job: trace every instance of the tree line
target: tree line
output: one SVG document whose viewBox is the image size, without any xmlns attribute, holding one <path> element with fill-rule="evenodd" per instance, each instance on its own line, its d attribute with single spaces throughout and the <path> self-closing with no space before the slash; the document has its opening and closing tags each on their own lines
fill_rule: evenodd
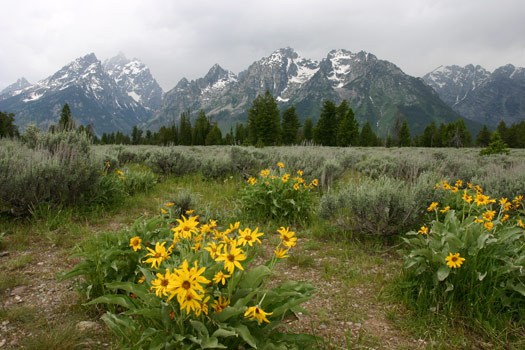
<svg viewBox="0 0 525 350">
<path fill-rule="evenodd" d="M 252 145 L 256 146 L 291 145 L 304 143 L 328 146 L 346 147 L 350 146 L 423 147 L 486 147 L 495 139 L 500 139 L 509 148 L 525 148 L 525 121 L 507 127 L 504 121 L 500 122 L 496 130 L 491 132 L 485 124 L 474 140 L 462 119 L 446 124 L 429 123 L 422 134 L 412 137 L 408 124 L 400 115 L 396 116 L 387 137 L 383 138 L 376 136 L 370 123 L 366 122 L 361 129 L 352 109 L 345 99 L 338 105 L 329 100 L 325 101 L 321 109 L 320 115 L 315 125 L 310 117 L 301 124 L 294 105 L 281 112 L 275 100 L 268 90 L 264 95 L 258 95 L 253 101 L 248 113 L 246 124 L 236 123 L 224 136 L 216 123 L 201 110 L 192 125 L 189 110 L 181 114 L 179 122 L 167 126 L 163 126 L 156 132 L 139 129 L 136 125 L 129 136 L 121 132 L 103 133 L 99 140 L 94 133 L 92 125 L 76 127 L 67 102 L 63 107 L 58 124 L 50 126 L 49 131 L 54 132 L 62 130 L 76 130 L 90 134 L 96 144 L 117 144 L 186 145 Z M 0 112 L 0 137 L 18 137 L 18 130 L 14 123 L 14 113 Z"/>
</svg>

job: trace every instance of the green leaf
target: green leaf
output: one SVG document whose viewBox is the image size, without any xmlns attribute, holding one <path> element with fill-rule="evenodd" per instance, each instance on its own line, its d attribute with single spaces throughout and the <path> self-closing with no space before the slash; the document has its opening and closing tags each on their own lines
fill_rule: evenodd
<svg viewBox="0 0 525 350">
<path fill-rule="evenodd" d="M 226 349 L 227 347 L 222 344 L 219 343 L 217 338 L 213 337 L 210 338 L 202 341 L 201 346 L 202 349 Z"/>
<path fill-rule="evenodd" d="M 258 288 L 264 279 L 266 277 L 271 275 L 271 271 L 266 265 L 261 265 L 245 273 L 239 285 L 242 288 L 251 288 L 253 289 Z"/>
<path fill-rule="evenodd" d="M 437 273 L 437 277 L 439 281 L 443 281 L 444 280 L 449 276 L 450 272 L 450 268 L 446 265 L 442 265 L 438 270 Z"/>
<path fill-rule="evenodd" d="M 237 333 L 233 331 L 222 328 L 218 328 L 212 335 L 212 337 L 222 337 L 224 338 L 233 336 L 237 336 Z"/>
<path fill-rule="evenodd" d="M 121 294 L 118 294 L 114 295 L 107 295 L 99 297 L 87 303 L 86 305 L 90 305 L 103 303 L 119 305 L 125 307 L 129 309 L 135 308 L 135 305 L 129 297 Z"/>
<path fill-rule="evenodd" d="M 254 338 L 251 334 L 249 330 L 245 325 L 241 324 L 238 324 L 232 327 L 241 337 L 249 345 L 256 349 L 257 349 L 257 347 L 256 342 Z"/>
<path fill-rule="evenodd" d="M 202 335 L 202 338 L 207 338 L 209 337 L 209 333 L 207 328 L 206 327 L 202 322 L 198 321 L 190 320 L 190 323 L 195 330 Z"/>
</svg>

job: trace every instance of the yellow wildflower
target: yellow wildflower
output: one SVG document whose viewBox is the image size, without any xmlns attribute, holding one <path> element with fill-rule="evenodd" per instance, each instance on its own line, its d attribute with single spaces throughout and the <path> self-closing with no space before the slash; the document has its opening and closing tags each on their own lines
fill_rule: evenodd
<svg viewBox="0 0 525 350">
<path fill-rule="evenodd" d="M 297 170 L 297 174 L 300 176 L 303 176 L 303 171 L 301 170 Z"/>
<path fill-rule="evenodd" d="M 458 179 L 455 184 L 455 186 L 459 188 L 460 187 L 462 187 L 463 183 L 461 179 Z"/>
<path fill-rule="evenodd" d="M 311 183 L 313 186 L 317 187 L 318 185 L 318 180 L 317 179 L 313 179 Z"/>
<path fill-rule="evenodd" d="M 451 268 L 456 268 L 461 266 L 464 260 L 465 261 L 467 259 L 460 257 L 460 253 L 456 253 L 456 254 L 449 253 L 449 256 L 446 257 L 446 264 Z"/>
<path fill-rule="evenodd" d="M 253 242 L 263 243 L 257 238 L 265 234 L 261 232 L 259 233 L 257 232 L 258 228 L 257 226 L 253 232 L 250 228 L 245 228 L 245 230 L 239 230 L 239 235 L 242 237 L 239 237 L 238 243 L 243 245 L 244 247 L 247 243 L 248 244 L 253 247 Z"/>
<path fill-rule="evenodd" d="M 482 223 L 485 221 L 481 219 L 480 219 L 477 217 L 476 216 L 474 222 L 477 223 Z"/>
<path fill-rule="evenodd" d="M 448 183 L 444 183 L 443 185 L 443 189 L 445 190 L 449 190 L 451 187 Z"/>
<path fill-rule="evenodd" d="M 230 300 L 222 296 L 218 296 L 220 297 L 211 304 L 212 308 L 218 313 L 222 312 L 224 308 L 225 308 L 230 304 Z"/>
<path fill-rule="evenodd" d="M 441 213 L 445 213 L 449 211 L 450 210 L 450 206 L 445 207 L 444 209 L 440 210 Z"/>
<path fill-rule="evenodd" d="M 170 207 L 174 205 L 176 203 L 170 202 L 169 202 L 165 204 L 166 207 Z"/>
<path fill-rule="evenodd" d="M 277 165 L 279 168 L 284 168 L 284 164 L 282 162 L 278 162 Z"/>
<path fill-rule="evenodd" d="M 156 296 L 160 297 L 169 295 L 168 294 L 168 288 L 170 285 L 170 279 L 171 275 L 169 269 L 166 269 L 166 274 L 164 275 L 160 273 L 156 273 L 157 279 L 152 281 L 152 287 L 155 291 Z"/>
<path fill-rule="evenodd" d="M 221 271 L 220 271 L 213 277 L 213 281 L 217 284 L 222 283 L 224 286 L 227 278 L 231 277 L 231 274 L 225 274 Z"/>
<path fill-rule="evenodd" d="M 275 256 L 280 259 L 285 258 L 290 256 L 287 254 L 289 250 L 289 249 L 280 248 L 279 250 L 278 246 L 276 249 L 274 249 Z"/>
<path fill-rule="evenodd" d="M 284 246 L 290 248 L 296 245 L 297 238 L 293 236 L 296 234 L 292 231 L 289 231 L 289 227 L 286 228 L 282 227 L 276 232 L 280 233 L 280 237 Z"/>
<path fill-rule="evenodd" d="M 467 190 L 464 190 L 464 193 L 462 197 L 463 200 L 470 204 L 471 203 L 473 199 L 472 196 L 471 196 L 467 194 Z"/>
<path fill-rule="evenodd" d="M 151 253 L 149 253 L 144 257 L 152 256 L 142 262 L 146 263 L 150 263 L 152 264 L 151 268 L 159 268 L 162 261 L 168 259 L 169 255 L 171 254 L 171 250 L 166 250 L 164 246 L 165 246 L 166 242 L 163 242 L 161 245 L 157 242 L 155 246 L 155 250 L 152 249 L 147 247 L 145 248 Z"/>
<path fill-rule="evenodd" d="M 267 313 L 265 312 L 257 306 L 253 306 L 248 308 L 248 310 L 244 313 L 244 317 L 249 319 L 252 320 L 256 318 L 257 319 L 259 324 L 263 322 L 265 322 L 270 323 L 266 317 L 266 316 L 271 315 L 274 313 Z"/>
<path fill-rule="evenodd" d="M 488 210 L 484 213 L 483 214 L 483 219 L 486 221 L 492 221 L 492 220 L 495 215 L 495 211 Z"/>
<path fill-rule="evenodd" d="M 426 226 L 422 226 L 418 232 L 420 234 L 428 234 L 428 228 Z"/>
<path fill-rule="evenodd" d="M 502 223 L 509 219 L 510 216 L 507 214 L 506 214 L 502 217 L 501 221 Z"/>
<path fill-rule="evenodd" d="M 237 243 L 234 239 L 230 245 L 225 245 L 224 248 L 224 253 L 220 254 L 214 261 L 224 261 L 224 267 L 231 275 L 234 271 L 235 267 L 240 268 L 238 269 L 244 270 L 240 262 L 246 259 L 246 257 L 242 249 L 237 247 Z M 228 246 L 230 248 L 228 252 L 228 250 Z"/>
<path fill-rule="evenodd" d="M 171 275 L 170 284 L 168 291 L 170 293 L 169 300 L 176 296 L 178 301 L 181 306 L 181 310 L 188 305 L 196 305 L 191 301 L 196 300 L 201 300 L 202 296 L 198 295 L 197 292 L 204 293 L 204 290 L 201 284 L 207 284 L 211 282 L 201 275 L 206 269 L 205 267 L 199 268 L 196 260 L 193 267 L 190 270 L 186 258 L 179 269 L 174 270 L 174 273 Z M 186 301 L 187 305 L 185 306 L 181 305 Z M 189 294 L 190 298 L 186 299 Z"/>
<path fill-rule="evenodd" d="M 161 208 L 161 213 L 163 214 L 167 214 L 168 213 L 165 209 Z"/>
<path fill-rule="evenodd" d="M 451 187 L 451 192 L 454 193 L 458 192 L 459 190 L 459 188 L 455 186 Z"/>
<path fill-rule="evenodd" d="M 290 176 L 290 174 L 285 174 L 284 176 L 283 174 L 282 180 L 283 182 L 287 182 L 289 180 Z"/>
<path fill-rule="evenodd" d="M 493 226 L 494 226 L 492 222 L 486 222 L 484 225 L 484 227 L 488 230 L 492 230 Z"/>
<path fill-rule="evenodd" d="M 254 177 L 250 177 L 247 181 L 248 184 L 254 185 L 257 181 Z"/>
<path fill-rule="evenodd" d="M 176 221 L 180 224 L 176 227 L 171 229 L 173 230 L 178 237 L 187 239 L 191 239 L 192 235 L 192 233 L 196 233 L 198 229 L 197 230 L 197 226 L 200 224 L 197 220 L 199 216 L 193 216 L 188 218 L 187 220 L 183 214 L 182 216 L 182 220 L 180 219 L 176 219 Z"/>
<path fill-rule="evenodd" d="M 215 242 L 209 242 L 207 247 L 203 248 L 206 250 L 210 253 L 210 257 L 213 259 L 215 259 L 224 245 L 220 244 L 217 246 Z"/>
<path fill-rule="evenodd" d="M 146 280 L 146 276 L 143 275 L 138 281 L 139 284 L 141 284 L 145 282 Z"/>
<path fill-rule="evenodd" d="M 518 221 L 518 225 L 522 228 L 525 228 L 525 223 L 521 220 L 523 219 L 519 219 Z"/>
<path fill-rule="evenodd" d="M 299 190 L 300 186 L 299 187 L 299 183 L 295 183 L 293 187 L 295 191 Z"/>
<path fill-rule="evenodd" d="M 140 237 L 137 236 L 130 239 L 130 245 L 128 246 L 132 247 L 135 252 L 141 249 L 141 241 L 142 241 Z"/>
<path fill-rule="evenodd" d="M 268 176 L 270 171 L 268 170 L 270 169 L 265 169 L 261 171 L 260 176 L 265 177 L 267 177 Z"/>
<path fill-rule="evenodd" d="M 430 206 L 427 208 L 427 212 L 428 210 L 429 212 L 433 210 L 438 206 L 438 202 L 432 202 Z"/>
<path fill-rule="evenodd" d="M 192 210 L 187 210 L 186 209 L 185 214 L 188 215 L 195 213 L 194 212 L 193 208 Z"/>
</svg>

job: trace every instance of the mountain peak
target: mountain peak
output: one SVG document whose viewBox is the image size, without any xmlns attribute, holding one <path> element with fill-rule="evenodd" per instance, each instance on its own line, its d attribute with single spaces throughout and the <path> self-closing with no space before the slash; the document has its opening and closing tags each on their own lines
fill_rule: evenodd
<svg viewBox="0 0 525 350">
<path fill-rule="evenodd" d="M 9 93 L 10 92 L 21 90 L 27 87 L 31 86 L 31 85 L 27 80 L 25 77 L 21 77 L 14 83 L 8 86 L 1 91 L 0 90 L 0 95 Z"/>
</svg>

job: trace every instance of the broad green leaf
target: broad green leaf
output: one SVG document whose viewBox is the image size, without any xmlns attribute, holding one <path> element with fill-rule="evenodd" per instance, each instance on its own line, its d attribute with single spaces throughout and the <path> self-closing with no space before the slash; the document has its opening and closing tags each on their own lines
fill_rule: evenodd
<svg viewBox="0 0 525 350">
<path fill-rule="evenodd" d="M 222 337 L 224 338 L 233 336 L 237 336 L 237 333 L 223 328 L 218 328 L 212 335 L 212 337 Z"/>
<path fill-rule="evenodd" d="M 135 308 L 135 305 L 129 297 L 121 294 L 117 294 L 113 295 L 107 295 L 99 297 L 87 303 L 87 305 L 90 305 L 103 303 L 119 305 L 125 307 L 129 309 Z"/>
<path fill-rule="evenodd" d="M 258 288 L 261 283 L 264 279 L 266 277 L 271 275 L 271 271 L 266 265 L 261 265 L 256 267 L 245 273 L 239 285 L 242 288 L 254 288 L 252 289 Z"/>
<path fill-rule="evenodd" d="M 439 281 L 443 281 L 444 280 L 449 276 L 450 272 L 450 268 L 446 265 L 441 265 L 437 272 L 437 277 Z"/>
<path fill-rule="evenodd" d="M 245 325 L 241 324 L 238 324 L 232 327 L 241 337 L 246 343 L 256 349 L 257 349 L 256 341 L 252 335 L 251 335 L 250 331 Z"/>
</svg>

